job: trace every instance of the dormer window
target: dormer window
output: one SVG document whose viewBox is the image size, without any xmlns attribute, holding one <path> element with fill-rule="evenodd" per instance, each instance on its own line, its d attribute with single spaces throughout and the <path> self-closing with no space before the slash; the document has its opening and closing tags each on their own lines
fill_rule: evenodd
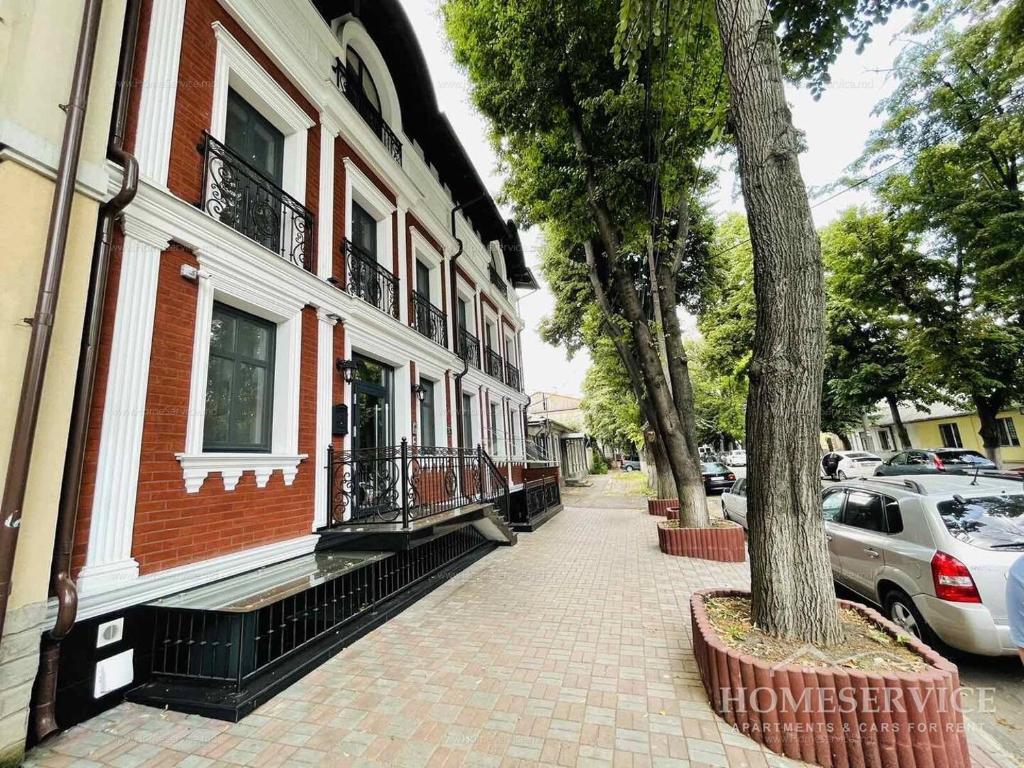
<svg viewBox="0 0 1024 768">
<path fill-rule="evenodd" d="M 349 46 L 346 54 L 348 70 L 353 83 L 361 87 L 362 93 L 369 105 L 375 109 L 378 115 L 382 114 L 381 102 L 378 89 L 369 71 L 361 57 Z"/>
</svg>

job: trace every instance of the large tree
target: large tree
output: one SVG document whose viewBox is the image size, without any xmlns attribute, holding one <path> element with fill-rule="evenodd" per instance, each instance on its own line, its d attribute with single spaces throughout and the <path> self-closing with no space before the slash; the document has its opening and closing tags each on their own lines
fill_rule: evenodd
<svg viewBox="0 0 1024 768">
<path fill-rule="evenodd" d="M 968 399 L 978 412 L 985 449 L 998 461 L 998 413 L 1024 392 L 1024 200 L 1020 180 L 1024 151 L 1024 50 L 1016 43 L 1014 19 L 1020 5 L 988 0 L 948 0 L 922 19 L 914 31 L 929 34 L 924 42 L 908 47 L 896 63 L 897 89 L 878 107 L 887 119 L 870 141 L 862 166 L 878 174 L 876 191 L 883 205 L 885 218 L 907 232 L 916 242 L 887 254 L 859 253 L 859 266 L 878 279 L 892 279 L 892 284 L 865 287 L 880 289 L 892 312 L 915 318 L 911 350 L 929 379 L 947 393 Z"/>
<path fill-rule="evenodd" d="M 582 254 L 597 306 L 605 319 L 608 334 L 631 376 L 640 379 L 652 426 L 662 445 L 680 503 L 682 525 L 701 527 L 710 523 L 699 468 L 692 388 L 679 323 L 679 275 L 700 267 L 694 246 L 695 190 L 701 180 L 696 164 L 713 131 L 714 77 L 718 50 L 708 28 L 671 15 L 647 43 L 633 67 L 616 67 L 615 45 L 620 11 L 618 0 L 581 3 L 568 0 L 447 0 L 443 7 L 457 61 L 466 68 L 474 85 L 473 100 L 494 125 L 499 153 L 508 176 L 506 192 L 523 222 L 553 225 Z"/>
</svg>

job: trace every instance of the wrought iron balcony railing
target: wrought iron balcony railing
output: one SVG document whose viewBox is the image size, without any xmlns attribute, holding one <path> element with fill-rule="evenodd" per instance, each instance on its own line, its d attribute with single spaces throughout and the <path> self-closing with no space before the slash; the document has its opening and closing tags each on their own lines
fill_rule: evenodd
<svg viewBox="0 0 1024 768">
<path fill-rule="evenodd" d="M 398 289 L 398 279 L 380 264 L 373 255 L 346 239 L 344 244 L 346 257 L 346 270 L 347 274 L 346 287 L 347 291 L 395 318 L 399 318 Z"/>
<path fill-rule="evenodd" d="M 501 381 L 504 381 L 504 365 L 500 354 L 489 347 L 486 347 L 484 355 L 484 369 L 487 374 Z"/>
<path fill-rule="evenodd" d="M 396 162 L 401 166 L 403 158 L 403 147 L 401 142 L 384 119 L 377 107 L 368 100 L 362 85 L 357 75 L 348 68 L 340 59 L 336 58 L 333 69 L 337 86 L 359 113 L 363 119 L 375 133 Z"/>
<path fill-rule="evenodd" d="M 493 285 L 500 289 L 503 294 L 507 297 L 507 290 L 508 292 L 507 284 L 503 278 L 499 275 L 493 264 L 489 264 L 488 268 L 490 280 Z"/>
<path fill-rule="evenodd" d="M 502 518 L 508 523 L 508 483 L 483 448 L 416 447 L 403 439 L 400 445 L 341 452 L 328 447 L 328 513 L 329 527 L 357 523 L 361 525 L 400 523 L 407 530 L 413 522 L 478 502 L 494 504 Z"/>
<path fill-rule="evenodd" d="M 505 375 L 504 382 L 510 387 L 518 391 L 522 391 L 521 373 L 519 369 L 510 362 L 506 362 L 505 367 Z"/>
<path fill-rule="evenodd" d="M 313 214 L 300 203 L 277 186 L 275 182 L 253 166 L 227 146 L 206 133 L 200 149 L 204 156 L 202 210 L 290 262 L 307 270 L 312 270 Z"/>
<path fill-rule="evenodd" d="M 459 329 L 458 334 L 458 345 L 457 354 L 470 365 L 479 369 L 481 367 L 479 339 L 464 327 Z"/>
<path fill-rule="evenodd" d="M 412 325 L 419 333 L 443 347 L 448 348 L 447 315 L 430 302 L 428 298 L 414 291 L 412 298 Z"/>
</svg>

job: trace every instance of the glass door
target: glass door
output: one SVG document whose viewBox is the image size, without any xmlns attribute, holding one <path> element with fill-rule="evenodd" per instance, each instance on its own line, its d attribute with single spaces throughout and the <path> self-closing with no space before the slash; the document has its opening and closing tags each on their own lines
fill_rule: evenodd
<svg viewBox="0 0 1024 768">
<path fill-rule="evenodd" d="M 356 356 L 358 367 L 353 381 L 352 424 L 352 448 L 354 484 L 352 518 L 357 519 L 372 518 L 386 520 L 396 519 L 401 511 L 399 457 L 393 441 L 393 369 L 376 361 Z"/>
</svg>

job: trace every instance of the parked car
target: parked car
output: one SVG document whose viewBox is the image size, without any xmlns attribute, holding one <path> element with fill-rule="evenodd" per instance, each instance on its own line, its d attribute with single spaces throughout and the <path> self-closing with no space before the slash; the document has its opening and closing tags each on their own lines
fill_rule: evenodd
<svg viewBox="0 0 1024 768">
<path fill-rule="evenodd" d="M 738 449 L 725 453 L 723 456 L 723 463 L 731 467 L 746 467 L 747 458 L 745 450 Z"/>
<path fill-rule="evenodd" d="M 1024 553 L 1024 484 L 1007 476 L 998 477 L 932 473 L 907 477 L 877 477 L 841 482 L 822 491 L 822 506 L 834 581 L 860 597 L 881 607 L 885 615 L 906 631 L 930 643 L 988 656 L 1013 655 L 1018 652 L 1010 637 L 1005 592 L 1006 575 L 1011 565 Z M 727 518 L 746 526 L 746 497 L 739 480 L 722 498 Z"/>
<path fill-rule="evenodd" d="M 736 481 L 736 476 L 730 469 L 721 463 L 717 462 L 702 462 L 701 469 L 706 494 L 718 492 L 723 492 L 732 486 Z"/>
<path fill-rule="evenodd" d="M 883 463 L 881 457 L 867 452 L 851 451 L 838 451 L 833 453 L 840 457 L 835 476 L 840 480 L 873 476 L 877 467 Z M 820 476 L 827 477 L 823 467 Z"/>
<path fill-rule="evenodd" d="M 995 470 L 996 466 L 991 460 L 977 451 L 964 449 L 943 448 L 927 450 L 916 449 L 902 452 L 876 467 L 874 475 L 885 476 L 921 474 L 930 474 L 953 471 Z"/>
<path fill-rule="evenodd" d="M 740 524 L 746 531 L 748 527 L 747 520 L 746 478 L 742 478 L 735 481 L 731 488 L 723 493 L 722 498 L 723 514 L 725 519 Z"/>
<path fill-rule="evenodd" d="M 641 469 L 641 462 L 637 459 L 624 459 L 621 463 L 621 470 L 624 472 L 639 472 Z"/>
</svg>

